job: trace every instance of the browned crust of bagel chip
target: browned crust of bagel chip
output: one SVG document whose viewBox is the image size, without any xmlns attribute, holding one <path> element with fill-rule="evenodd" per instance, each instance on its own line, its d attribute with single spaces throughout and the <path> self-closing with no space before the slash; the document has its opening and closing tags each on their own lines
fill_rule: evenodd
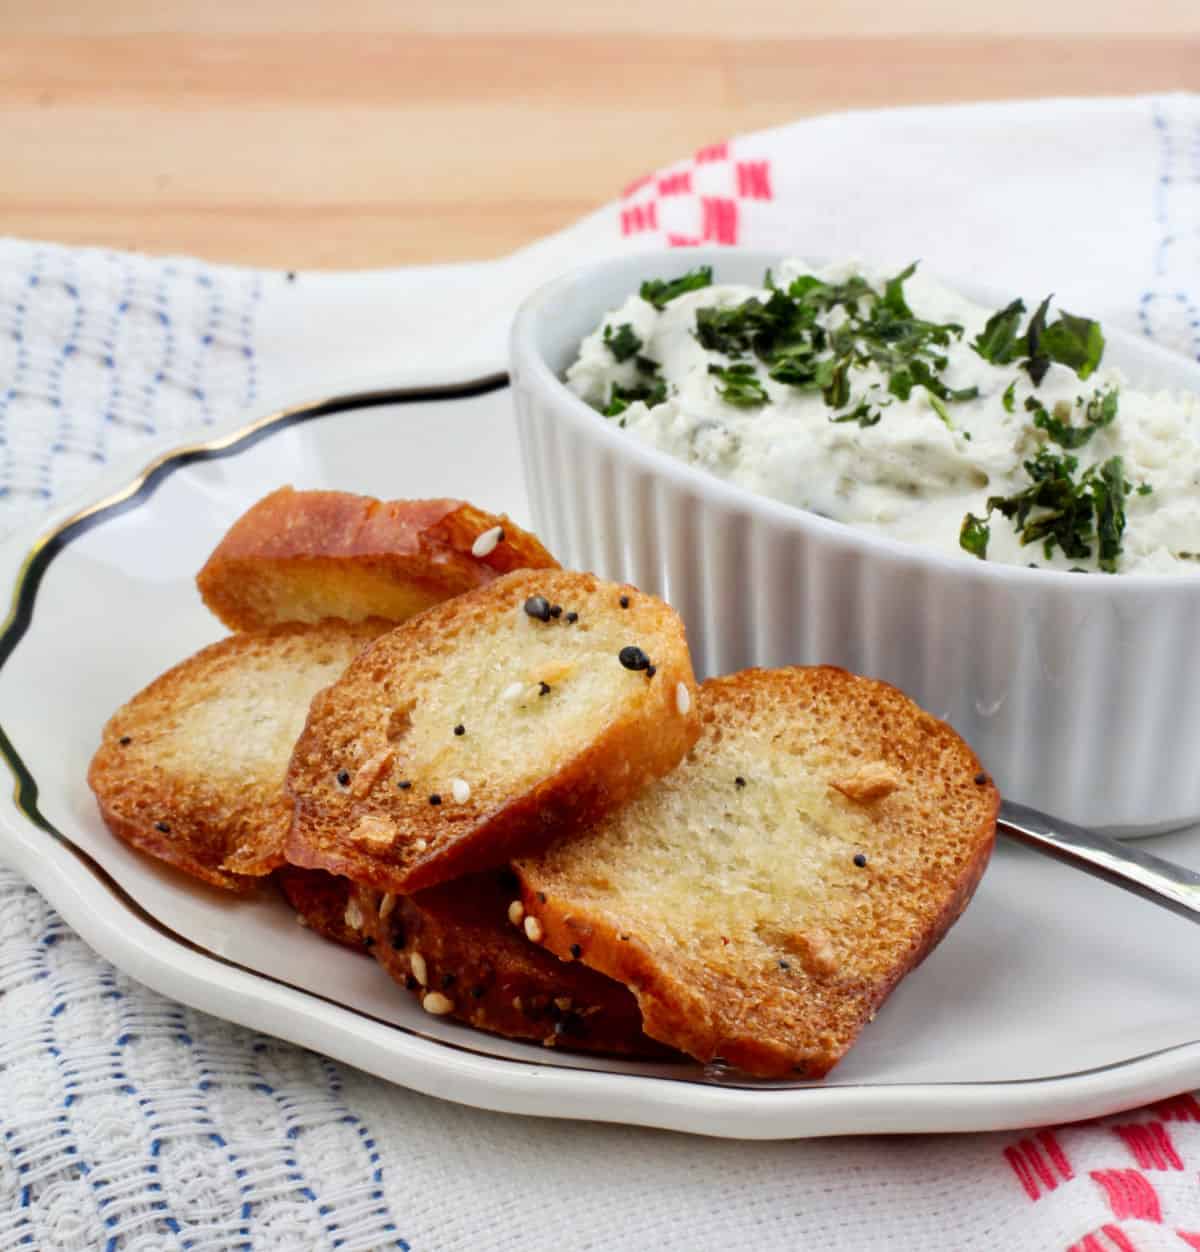
<svg viewBox="0 0 1200 1252">
<path fill-rule="evenodd" d="M 365 954 L 369 950 L 365 942 L 361 924 L 357 924 L 357 904 L 352 905 L 357 888 L 348 880 L 319 870 L 309 870 L 285 864 L 276 871 L 275 880 L 285 898 L 304 926 L 324 938 Z"/>
<path fill-rule="evenodd" d="M 260 500 L 232 525 L 196 578 L 205 605 L 233 630 L 259 629 L 284 621 L 315 621 L 332 616 L 355 621 L 374 616 L 400 622 L 432 605 L 482 585 L 511 570 L 521 568 L 557 568 L 557 562 L 536 538 L 504 516 L 492 514 L 462 501 L 445 499 L 384 501 L 337 491 L 298 491 L 286 486 Z M 492 549 L 479 556 L 472 555 L 477 540 L 498 528 L 504 533 Z"/>
<path fill-rule="evenodd" d="M 522 904 L 547 948 L 561 956 L 577 945 L 584 961 L 635 991 L 648 1034 L 707 1063 L 717 1058 L 756 1075 L 822 1077 L 836 1064 L 897 983 L 935 947 L 971 899 L 993 849 L 999 796 L 971 750 L 949 727 L 921 710 L 894 687 L 828 667 L 751 671 L 703 683 L 698 697 L 705 730 L 683 766 L 594 828 L 515 865 L 522 882 Z M 857 799 L 842 793 L 837 783 L 874 761 L 894 773 L 897 786 Z"/>
<path fill-rule="evenodd" d="M 572 1050 L 662 1058 L 678 1055 L 643 1034 L 638 1004 L 629 990 L 573 959 L 562 960 L 528 942 L 519 924 L 509 920 L 508 911 L 518 892 L 515 878 L 503 871 L 465 877 L 410 896 L 383 896 L 369 888 L 359 888 L 358 901 L 373 955 L 393 979 L 413 992 L 421 1003 L 432 993 L 442 998 L 432 1002 L 437 1011 L 486 1032 Z M 421 981 L 413 974 L 416 959 Z"/>
</svg>

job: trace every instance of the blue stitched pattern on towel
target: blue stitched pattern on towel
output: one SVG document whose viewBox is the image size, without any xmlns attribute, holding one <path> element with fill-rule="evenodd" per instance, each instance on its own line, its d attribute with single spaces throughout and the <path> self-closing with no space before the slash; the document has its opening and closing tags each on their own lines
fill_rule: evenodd
<svg viewBox="0 0 1200 1252">
<path fill-rule="evenodd" d="M 85 487 L 99 468 L 136 451 L 148 437 L 180 435 L 236 417 L 255 403 L 258 383 L 254 335 L 262 278 L 253 272 L 183 260 L 164 262 L 126 254 L 6 241 L 0 245 L 0 530 L 16 525 L 40 505 L 61 500 Z"/>
<path fill-rule="evenodd" d="M 0 868 L 0 1245 L 0 1249 L 214 1249 L 407 1249 L 382 1191 L 384 1164 L 371 1131 L 343 1100 L 341 1070 L 329 1060 L 165 1000 L 98 960 L 35 892 L 10 871 Z"/>
<path fill-rule="evenodd" d="M 30 887 L 0 868 L 0 1249 L 344 1249 L 407 1248 L 383 1194 L 383 1162 L 371 1131 L 341 1098 L 341 1073 L 335 1063 L 166 1001 L 97 959 Z M 263 282 L 259 274 L 184 260 L 166 262 L 116 253 L 5 241 L 0 242 L 0 532 L 87 486 L 101 466 L 136 453 L 151 436 L 185 436 L 244 413 L 257 402 L 256 316 Z"/>
<path fill-rule="evenodd" d="M 1153 191 L 1153 215 L 1158 237 L 1153 257 L 1153 282 L 1140 296 L 1138 314 L 1142 332 L 1164 345 L 1200 361 L 1200 297 L 1190 282 L 1200 273 L 1200 117 L 1193 108 L 1183 108 L 1177 97 L 1154 100 L 1152 116 L 1154 133 L 1160 154 L 1158 179 Z"/>
</svg>

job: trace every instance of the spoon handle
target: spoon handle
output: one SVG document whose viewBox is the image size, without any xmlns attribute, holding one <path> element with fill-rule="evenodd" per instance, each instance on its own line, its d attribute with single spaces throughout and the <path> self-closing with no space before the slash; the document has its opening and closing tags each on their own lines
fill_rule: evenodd
<svg viewBox="0 0 1200 1252">
<path fill-rule="evenodd" d="M 1007 800 L 1001 806 L 998 828 L 1013 839 L 1200 923 L 1200 874 L 1146 852 L 1135 846 L 1077 827 Z"/>
</svg>

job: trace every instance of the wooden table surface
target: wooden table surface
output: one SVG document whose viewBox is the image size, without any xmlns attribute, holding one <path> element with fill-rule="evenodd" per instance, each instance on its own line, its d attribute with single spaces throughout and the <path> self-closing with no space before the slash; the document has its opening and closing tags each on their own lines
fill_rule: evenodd
<svg viewBox="0 0 1200 1252">
<path fill-rule="evenodd" d="M 507 251 L 589 212 L 636 176 L 720 138 L 829 110 L 962 100 L 1200 88 L 1200 7 L 1195 0 L 1008 0 L 997 6 L 962 0 L 853 0 L 822 6 L 779 0 L 627 0 L 588 5 L 561 0 L 458 0 L 420 5 L 404 0 L 5 0 L 0 7 L 0 122 L 5 158 L 0 194 L 0 232 L 284 267 L 356 267 L 490 257 Z"/>
</svg>

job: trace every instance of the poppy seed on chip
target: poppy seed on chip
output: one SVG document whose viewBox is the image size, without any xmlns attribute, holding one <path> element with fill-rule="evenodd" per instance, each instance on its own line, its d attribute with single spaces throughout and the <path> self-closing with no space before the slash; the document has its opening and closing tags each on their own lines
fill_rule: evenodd
<svg viewBox="0 0 1200 1252">
<path fill-rule="evenodd" d="M 645 671 L 651 666 L 650 658 L 641 648 L 634 645 L 629 645 L 622 648 L 618 654 L 618 658 L 622 666 L 632 671 Z"/>
<path fill-rule="evenodd" d="M 534 595 L 525 600 L 523 607 L 525 614 L 531 618 L 546 622 L 550 620 L 551 612 L 551 607 L 548 600 L 543 595 Z"/>
</svg>

